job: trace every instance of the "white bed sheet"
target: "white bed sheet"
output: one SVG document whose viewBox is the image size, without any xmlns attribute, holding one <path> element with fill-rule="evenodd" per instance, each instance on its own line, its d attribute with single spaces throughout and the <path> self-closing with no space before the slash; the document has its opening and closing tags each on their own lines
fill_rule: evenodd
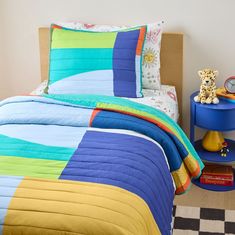
<svg viewBox="0 0 235 235">
<path fill-rule="evenodd" d="M 142 90 L 143 94 L 144 97 L 140 98 L 125 98 L 132 101 L 150 106 L 160 110 L 165 113 L 175 121 L 177 122 L 179 118 L 179 113 L 177 97 L 176 90 L 174 86 L 165 85 L 161 85 L 161 90 L 156 90 L 144 89 Z M 34 95 L 41 95 L 46 87 L 47 85 L 47 81 L 44 81 L 33 91 L 29 94 Z"/>
<path fill-rule="evenodd" d="M 128 99 L 138 103 L 144 104 L 155 108 L 160 110 L 167 114 L 170 117 L 177 122 L 179 118 L 179 113 L 177 97 L 176 90 L 174 86 L 165 85 L 161 85 L 161 90 L 156 90 L 144 89 L 142 90 L 144 98 L 128 98 Z"/>
</svg>

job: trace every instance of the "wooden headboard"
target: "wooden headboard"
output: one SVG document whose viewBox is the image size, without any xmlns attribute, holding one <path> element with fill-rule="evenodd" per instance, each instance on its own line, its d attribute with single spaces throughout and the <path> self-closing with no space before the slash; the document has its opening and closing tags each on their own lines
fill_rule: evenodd
<svg viewBox="0 0 235 235">
<path fill-rule="evenodd" d="M 180 117 L 179 122 L 181 125 L 182 111 L 182 96 L 183 74 L 183 33 L 163 33 L 162 41 L 161 46 L 161 78 L 162 84 L 171 85 L 175 86 L 176 88 L 179 106 Z M 41 81 L 48 79 L 49 43 L 49 28 L 39 28 L 39 36 L 40 52 L 41 74 Z"/>
</svg>

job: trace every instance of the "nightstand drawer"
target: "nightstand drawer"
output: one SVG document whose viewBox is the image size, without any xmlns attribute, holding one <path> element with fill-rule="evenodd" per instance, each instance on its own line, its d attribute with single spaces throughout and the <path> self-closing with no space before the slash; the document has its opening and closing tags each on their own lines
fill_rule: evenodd
<svg viewBox="0 0 235 235">
<path fill-rule="evenodd" d="M 217 130 L 230 131 L 235 129 L 235 109 L 212 109 L 205 107 L 202 106 L 204 105 L 197 105 L 195 108 L 195 125 L 196 125 L 203 128 L 211 130 Z"/>
</svg>

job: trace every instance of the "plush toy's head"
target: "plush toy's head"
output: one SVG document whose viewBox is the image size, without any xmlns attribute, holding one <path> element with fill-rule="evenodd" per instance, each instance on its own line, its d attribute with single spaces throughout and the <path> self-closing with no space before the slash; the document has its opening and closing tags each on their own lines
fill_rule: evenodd
<svg viewBox="0 0 235 235">
<path fill-rule="evenodd" d="M 201 79 L 202 83 L 202 85 L 206 86 L 210 86 L 214 84 L 216 77 L 217 75 L 218 77 L 218 71 L 216 70 L 209 69 L 206 69 L 198 71 L 198 74 Z"/>
</svg>

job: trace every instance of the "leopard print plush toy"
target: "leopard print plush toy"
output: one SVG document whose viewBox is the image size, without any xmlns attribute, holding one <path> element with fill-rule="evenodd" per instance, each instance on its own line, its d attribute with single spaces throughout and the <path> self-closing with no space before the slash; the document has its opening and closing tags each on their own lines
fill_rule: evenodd
<svg viewBox="0 0 235 235">
<path fill-rule="evenodd" d="M 215 81 L 217 74 L 218 76 L 218 71 L 209 69 L 206 69 L 198 71 L 198 74 L 201 80 L 201 82 L 200 91 L 198 95 L 194 97 L 194 101 L 197 102 L 201 102 L 202 104 L 206 103 L 207 104 L 212 104 L 210 103 L 217 104 L 219 103 L 219 100 L 216 95 L 216 86 Z"/>
</svg>

